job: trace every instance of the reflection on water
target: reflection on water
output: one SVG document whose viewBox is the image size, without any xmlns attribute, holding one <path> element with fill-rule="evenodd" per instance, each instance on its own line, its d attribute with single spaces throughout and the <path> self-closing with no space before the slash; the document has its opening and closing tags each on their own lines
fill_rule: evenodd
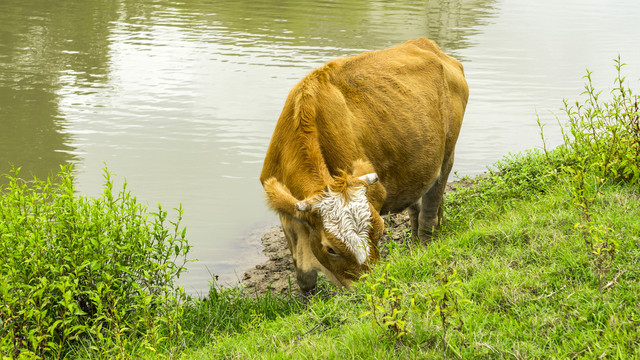
<svg viewBox="0 0 640 360">
<path fill-rule="evenodd" d="M 212 272 L 233 283 L 246 268 L 263 260 L 257 239 L 247 240 L 247 234 L 276 220 L 265 208 L 258 176 L 271 134 L 289 89 L 310 70 L 333 58 L 388 47 L 423 35 L 437 41 L 444 50 L 463 61 L 472 93 L 458 148 L 455 170 L 462 174 L 476 174 L 506 153 L 539 145 L 535 120 L 535 107 L 548 121 L 547 110 L 558 108 L 563 97 L 574 98 L 579 92 L 584 69 L 611 69 L 610 59 L 620 51 L 629 64 L 638 57 L 637 36 L 611 37 L 619 31 L 637 32 L 629 19 L 639 19 L 637 10 L 622 11 L 593 2 L 550 2 L 527 4 L 516 1 L 282 1 L 165 1 L 117 0 L 101 2 L 70 0 L 55 6 L 35 0 L 4 0 L 0 7 L 0 172 L 5 172 L 10 161 L 41 177 L 66 162 L 75 162 L 79 192 L 97 196 L 102 181 L 101 170 L 105 163 L 119 178 L 126 178 L 132 191 L 152 208 L 159 201 L 167 208 L 183 204 L 194 261 L 183 281 L 188 291 L 205 292 Z"/>
<path fill-rule="evenodd" d="M 99 2 L 66 2 L 56 5 L 45 2 L 6 0 L 0 4 L 0 172 L 6 172 L 10 162 L 38 176 L 44 176 L 57 169 L 59 165 L 73 159 L 68 143 L 71 137 L 63 131 L 67 121 L 60 113 L 60 89 L 62 81 L 74 78 L 78 89 L 82 91 L 98 85 L 107 71 L 107 53 L 106 32 L 108 20 L 104 15 L 108 14 L 110 8 Z M 77 14 L 72 19 L 69 14 Z"/>
</svg>

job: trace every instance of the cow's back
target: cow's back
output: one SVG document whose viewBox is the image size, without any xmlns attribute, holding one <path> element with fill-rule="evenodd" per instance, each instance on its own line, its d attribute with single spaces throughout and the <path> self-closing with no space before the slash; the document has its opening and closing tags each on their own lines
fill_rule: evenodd
<svg viewBox="0 0 640 360">
<path fill-rule="evenodd" d="M 347 123 L 352 123 L 357 141 L 355 148 L 362 150 L 364 157 L 372 163 L 387 191 L 388 199 L 382 211 L 401 211 L 429 188 L 437 178 L 444 159 L 453 153 L 468 96 L 468 91 L 461 64 L 456 60 L 444 54 L 436 44 L 426 39 L 422 38 L 385 50 L 367 53 L 351 58 L 335 60 L 342 65 L 335 67 L 333 82 L 342 94 L 349 114 Z M 332 119 L 339 118 L 339 113 L 335 110 Z"/>
</svg>

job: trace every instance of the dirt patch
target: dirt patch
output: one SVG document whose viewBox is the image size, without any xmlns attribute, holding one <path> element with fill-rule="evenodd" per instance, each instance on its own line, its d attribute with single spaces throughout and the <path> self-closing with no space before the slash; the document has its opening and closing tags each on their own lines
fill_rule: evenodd
<svg viewBox="0 0 640 360">
<path fill-rule="evenodd" d="M 267 261 L 245 272 L 241 282 L 253 295 L 263 294 L 269 290 L 275 293 L 285 294 L 290 291 L 295 293 L 299 292 L 294 270 L 292 258 L 285 239 L 283 229 L 279 226 L 275 226 L 262 236 L 261 241 L 264 248 L 263 253 L 268 257 Z M 384 216 L 385 230 L 381 239 L 381 244 L 391 241 L 401 241 L 410 230 L 409 216 L 405 213 Z M 467 179 L 448 183 L 446 192 L 451 192 L 461 188 L 473 186 L 474 181 Z M 382 255 L 383 259 L 386 255 L 383 251 Z"/>
</svg>

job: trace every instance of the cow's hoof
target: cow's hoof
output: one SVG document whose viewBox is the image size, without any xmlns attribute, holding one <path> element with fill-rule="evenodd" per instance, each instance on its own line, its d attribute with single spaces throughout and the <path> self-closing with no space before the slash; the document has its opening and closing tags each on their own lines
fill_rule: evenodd
<svg viewBox="0 0 640 360">
<path fill-rule="evenodd" d="M 418 238 L 419 242 L 426 245 L 433 241 L 437 236 L 438 231 L 437 227 L 431 227 L 427 229 L 420 229 L 418 233 Z"/>
<path fill-rule="evenodd" d="M 436 237 L 436 236 L 435 232 L 423 232 L 419 234 L 419 242 L 426 245 L 432 242 Z"/>
</svg>

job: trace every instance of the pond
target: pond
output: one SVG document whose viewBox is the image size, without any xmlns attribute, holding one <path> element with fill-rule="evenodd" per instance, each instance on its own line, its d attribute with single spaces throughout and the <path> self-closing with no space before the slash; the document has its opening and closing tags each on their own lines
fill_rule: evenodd
<svg viewBox="0 0 640 360">
<path fill-rule="evenodd" d="M 194 261 L 180 281 L 189 293 L 206 293 L 213 273 L 225 284 L 234 284 L 245 270 L 263 261 L 258 236 L 278 219 L 266 209 L 258 178 L 269 139 L 289 90 L 308 72 L 334 58 L 385 48 L 422 36 L 435 40 L 446 52 L 463 62 L 470 89 L 470 99 L 456 153 L 455 173 L 459 176 L 481 174 L 488 165 L 508 154 L 541 146 L 536 112 L 547 125 L 550 146 L 560 142 L 554 113 L 561 115 L 562 98 L 575 100 L 582 91 L 585 69 L 593 70 L 596 86 L 606 90 L 614 79 L 613 59 L 621 54 L 629 81 L 635 84 L 640 76 L 640 9 L 633 0 L 606 1 L 584 0 L 550 1 L 487 0 L 429 1 L 334 1 L 200 0 L 170 1 L 156 0 L 66 1 L 4 0 L 0 3 L 0 173 L 7 173 L 11 163 L 22 167 L 22 173 L 45 177 L 66 163 L 74 163 L 79 194 L 99 196 L 105 166 L 152 210 L 158 202 L 168 209 L 182 204 Z"/>
</svg>

